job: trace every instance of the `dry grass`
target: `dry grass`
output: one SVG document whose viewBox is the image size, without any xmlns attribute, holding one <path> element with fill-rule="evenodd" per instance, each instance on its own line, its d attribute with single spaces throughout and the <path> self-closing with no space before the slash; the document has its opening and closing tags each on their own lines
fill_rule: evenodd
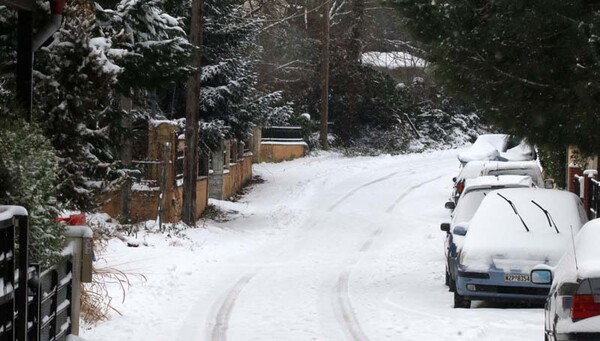
<svg viewBox="0 0 600 341">
<path fill-rule="evenodd" d="M 131 279 L 134 278 L 140 279 L 145 282 L 146 278 L 143 274 L 135 273 L 127 273 L 115 267 L 108 267 L 98 268 L 94 267 L 93 271 L 92 282 L 83 284 L 81 290 L 81 319 L 90 325 L 93 325 L 109 319 L 111 313 L 122 314 L 112 305 L 113 299 L 108 288 L 117 287 L 120 291 L 124 302 L 127 290 L 131 287 Z M 92 226 L 94 233 L 94 253 L 97 255 L 105 251 L 108 243 L 108 239 L 116 236 L 110 232 L 103 226 Z M 102 262 L 102 259 L 97 260 Z"/>
<path fill-rule="evenodd" d="M 92 283 L 82 285 L 81 306 L 81 318 L 88 324 L 93 325 L 99 322 L 105 321 L 109 319 L 111 312 L 121 314 L 112 304 L 113 297 L 110 294 L 109 287 L 115 286 L 119 288 L 124 301 L 126 296 L 126 292 L 131 286 L 130 277 L 136 277 L 146 281 L 144 274 L 135 274 L 127 273 L 115 268 L 93 269 L 93 274 Z"/>
</svg>

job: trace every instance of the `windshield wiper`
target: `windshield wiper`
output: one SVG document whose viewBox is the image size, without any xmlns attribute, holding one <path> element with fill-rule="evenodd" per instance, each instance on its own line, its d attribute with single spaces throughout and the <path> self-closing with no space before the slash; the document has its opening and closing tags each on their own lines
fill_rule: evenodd
<svg viewBox="0 0 600 341">
<path fill-rule="evenodd" d="M 550 227 L 554 227 L 557 233 L 560 233 L 559 228 L 558 230 L 557 226 L 548 210 L 544 209 L 543 207 L 533 200 L 531 200 L 531 202 L 543 211 L 543 212 L 546 216 Z"/>
<path fill-rule="evenodd" d="M 512 201 L 508 199 L 499 193 L 497 193 L 497 195 L 504 199 L 511 207 L 515 213 L 519 218 L 527 232 L 530 232 L 529 228 L 527 226 L 522 217 L 519 213 Z"/>
</svg>

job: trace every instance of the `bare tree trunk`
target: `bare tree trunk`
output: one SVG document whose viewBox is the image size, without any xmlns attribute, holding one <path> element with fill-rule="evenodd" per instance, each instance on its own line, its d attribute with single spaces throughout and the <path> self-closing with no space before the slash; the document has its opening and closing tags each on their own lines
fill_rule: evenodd
<svg viewBox="0 0 600 341">
<path fill-rule="evenodd" d="M 362 47 L 361 34 L 363 27 L 365 8 L 365 0 L 352 0 L 350 4 L 351 8 L 350 18 L 351 22 L 350 30 L 346 39 L 345 46 L 346 49 L 344 57 L 344 62 L 348 71 L 349 83 L 347 88 L 348 100 L 348 109 L 343 124 L 340 124 L 340 139 L 346 143 L 350 143 L 353 138 L 359 133 L 358 129 L 359 123 L 359 106 L 360 86 L 359 70 L 361 59 Z"/>
<path fill-rule="evenodd" d="M 330 39 L 329 34 L 330 24 L 329 7 L 330 9 L 329 0 L 323 0 L 322 8 L 323 18 L 321 56 L 321 100 L 320 137 L 321 147 L 327 150 L 329 146 L 328 141 L 328 110 L 329 88 L 329 47 Z"/>
<path fill-rule="evenodd" d="M 199 120 L 200 102 L 201 66 L 201 51 L 203 40 L 203 10 L 204 0 L 193 0 L 192 7 L 190 31 L 191 43 L 198 48 L 194 57 L 193 66 L 197 69 L 189 79 L 186 85 L 186 117 L 185 140 L 183 192 L 182 209 L 182 220 L 189 225 L 194 226 L 196 222 L 195 212 L 196 202 L 196 184 L 198 173 L 198 150 L 199 128 L 198 124 Z"/>
<path fill-rule="evenodd" d="M 121 96 L 120 107 L 122 110 L 127 111 L 122 118 L 122 128 L 124 132 L 122 136 L 121 162 L 124 167 L 129 170 L 132 165 L 132 141 L 131 134 L 132 126 L 131 111 L 133 107 L 132 99 L 125 96 Z M 131 223 L 131 199 L 132 195 L 131 190 L 132 183 L 129 172 L 128 172 L 124 183 L 121 190 L 120 215 L 120 220 L 122 224 L 127 224 Z"/>
</svg>

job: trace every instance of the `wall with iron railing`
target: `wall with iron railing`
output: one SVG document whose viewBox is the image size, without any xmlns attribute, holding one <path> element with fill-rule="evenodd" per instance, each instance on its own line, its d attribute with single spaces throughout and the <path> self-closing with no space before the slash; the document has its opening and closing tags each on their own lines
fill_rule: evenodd
<svg viewBox="0 0 600 341">
<path fill-rule="evenodd" d="M 78 335 L 79 326 L 80 293 L 79 288 L 81 282 L 91 280 L 92 231 L 85 226 L 73 227 L 67 230 L 67 238 L 69 245 L 60 261 L 46 269 L 41 269 L 39 265 L 30 262 L 27 255 L 29 251 L 29 231 L 27 211 L 23 207 L 13 206 L 0 206 L 0 341 L 26 340 L 33 341 L 59 341 L 66 340 L 69 334 Z"/>
</svg>

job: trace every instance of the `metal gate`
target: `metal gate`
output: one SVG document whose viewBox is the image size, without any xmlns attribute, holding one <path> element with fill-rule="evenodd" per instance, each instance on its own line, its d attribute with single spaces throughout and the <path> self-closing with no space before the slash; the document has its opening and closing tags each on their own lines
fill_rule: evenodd
<svg viewBox="0 0 600 341">
<path fill-rule="evenodd" d="M 70 301 L 72 286 L 72 263 L 71 256 L 64 258 L 57 264 L 41 273 L 38 265 L 29 262 L 27 256 L 29 243 L 28 218 L 26 210 L 21 207 L 11 206 L 0 206 L 0 341 L 36 341 L 65 340 L 71 329 L 70 306 Z"/>
</svg>

